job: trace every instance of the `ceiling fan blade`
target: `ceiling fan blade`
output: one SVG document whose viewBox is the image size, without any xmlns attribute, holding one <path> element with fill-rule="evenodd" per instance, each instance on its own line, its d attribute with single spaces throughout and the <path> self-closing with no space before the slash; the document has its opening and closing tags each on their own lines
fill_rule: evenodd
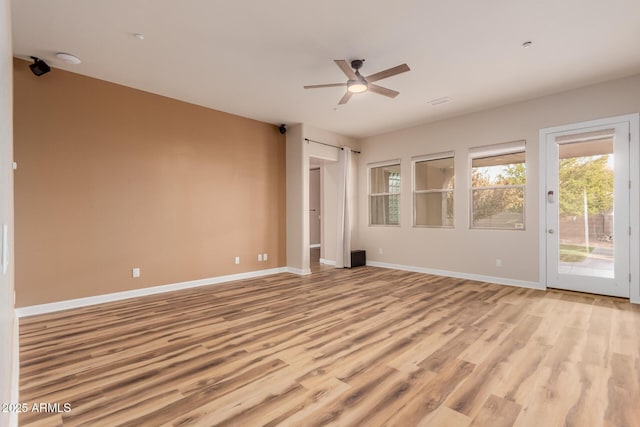
<svg viewBox="0 0 640 427">
<path fill-rule="evenodd" d="M 347 62 L 348 61 L 342 60 L 334 60 L 334 61 L 347 77 L 351 80 L 355 80 L 358 78 L 357 77 L 354 71 Z"/>
<path fill-rule="evenodd" d="M 368 82 L 374 82 L 386 78 L 405 72 L 410 71 L 410 69 L 406 63 L 401 65 L 384 70 L 365 77 Z"/>
<path fill-rule="evenodd" d="M 304 89 L 325 88 L 334 87 L 344 87 L 348 85 L 345 83 L 336 83 L 334 84 L 328 84 L 314 85 L 310 85 L 304 86 Z"/>
<path fill-rule="evenodd" d="M 347 91 L 344 96 L 343 96 L 339 102 L 339 105 L 342 105 L 347 103 L 354 93 Z"/>
<path fill-rule="evenodd" d="M 389 97 L 391 98 L 395 98 L 399 93 L 400 92 L 383 87 L 373 84 L 369 83 L 368 87 L 368 91 Z"/>
</svg>

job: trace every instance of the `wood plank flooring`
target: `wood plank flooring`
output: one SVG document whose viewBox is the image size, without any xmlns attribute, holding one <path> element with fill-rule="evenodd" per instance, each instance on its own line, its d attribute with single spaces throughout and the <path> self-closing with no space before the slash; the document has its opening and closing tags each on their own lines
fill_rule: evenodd
<svg viewBox="0 0 640 427">
<path fill-rule="evenodd" d="M 26 412 L 19 417 L 22 426 L 147 426 L 171 425 L 306 426 L 591 426 L 624 427 L 640 426 L 640 308 L 620 299 L 556 291 L 545 292 L 373 267 L 362 267 L 349 270 L 325 270 L 306 277 L 284 274 L 146 297 L 21 319 L 20 326 L 21 360 L 21 403 L 70 403 L 71 412 Z"/>
</svg>

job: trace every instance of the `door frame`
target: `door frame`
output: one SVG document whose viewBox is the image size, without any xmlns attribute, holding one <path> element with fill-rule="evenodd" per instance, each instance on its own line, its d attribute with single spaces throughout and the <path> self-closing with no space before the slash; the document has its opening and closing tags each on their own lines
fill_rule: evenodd
<svg viewBox="0 0 640 427">
<path fill-rule="evenodd" d="M 630 160 L 629 168 L 630 176 L 629 223 L 631 228 L 629 254 L 630 260 L 629 264 L 630 270 L 630 301 L 640 304 L 640 143 L 639 139 L 640 121 L 640 114 L 636 113 L 581 122 L 540 129 L 539 134 L 539 252 L 539 281 L 542 289 L 547 289 L 547 212 L 546 193 L 547 157 L 546 143 L 548 134 L 568 131 L 575 129 L 598 126 L 611 125 L 622 122 L 629 122 L 629 156 Z"/>
<path fill-rule="evenodd" d="M 554 191 L 556 195 L 554 203 L 547 202 L 546 211 L 546 228 L 557 230 L 554 234 L 547 233 L 547 286 L 563 289 L 629 298 L 630 292 L 629 265 L 630 261 L 629 248 L 629 205 L 630 191 L 628 185 L 630 180 L 629 171 L 629 123 L 625 121 L 593 127 L 577 126 L 567 131 L 548 133 L 546 143 L 547 157 L 545 161 L 547 169 L 546 192 Z M 586 133 L 606 131 L 611 129 L 614 133 L 614 142 L 613 151 L 615 163 L 613 188 L 614 192 L 614 202 L 613 211 L 620 214 L 615 215 L 613 235 L 614 235 L 614 262 L 611 276 L 592 273 L 585 274 L 560 271 L 559 246 L 563 227 L 560 223 L 560 205 L 563 193 L 559 179 L 559 169 L 562 163 L 560 159 L 560 145 L 564 146 L 565 142 L 558 142 L 556 138 L 573 137 Z M 570 142 L 567 146 L 580 145 Z"/>
<path fill-rule="evenodd" d="M 319 217 L 319 243 L 315 244 L 315 245 L 311 243 L 311 237 L 309 237 L 309 248 L 319 248 L 322 252 L 323 234 L 323 184 L 324 166 L 322 163 L 316 166 L 309 166 L 309 181 L 311 181 L 310 173 L 316 170 L 318 171 L 318 188 L 319 204 L 317 213 Z M 311 211 L 309 210 L 308 218 L 309 224 L 309 229 L 311 229 Z M 309 188 L 309 201 L 311 197 L 311 191 Z"/>
</svg>

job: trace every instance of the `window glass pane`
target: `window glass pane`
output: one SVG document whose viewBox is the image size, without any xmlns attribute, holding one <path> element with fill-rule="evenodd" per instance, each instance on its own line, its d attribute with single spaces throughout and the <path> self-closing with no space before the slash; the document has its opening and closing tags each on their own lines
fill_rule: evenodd
<svg viewBox="0 0 640 427">
<path fill-rule="evenodd" d="M 485 228 L 524 229 L 524 187 L 514 187 L 512 188 L 476 189 L 472 190 L 472 227 Z"/>
<path fill-rule="evenodd" d="M 370 172 L 371 186 L 371 194 L 392 193 L 400 193 L 400 164 L 394 165 L 371 168 Z"/>
<path fill-rule="evenodd" d="M 454 157 L 415 162 L 415 191 L 427 190 L 453 189 L 454 181 Z"/>
<path fill-rule="evenodd" d="M 558 272 L 564 274 L 581 275 L 614 278 L 615 267 L 614 214 L 614 140 L 612 135 L 607 138 L 582 140 L 582 142 L 570 142 L 558 144 L 559 154 L 558 176 L 559 184 L 558 207 L 558 245 L 559 258 Z M 565 140 L 580 140 L 582 135 L 564 135 Z"/>
<path fill-rule="evenodd" d="M 472 159 L 472 187 L 486 187 L 498 185 L 525 185 L 525 152 L 513 153 L 495 156 Z"/>
<path fill-rule="evenodd" d="M 414 201 L 415 205 L 415 225 L 424 226 L 442 226 L 449 227 L 453 226 L 453 191 L 442 191 L 444 192 L 422 193 L 416 193 Z"/>
<path fill-rule="evenodd" d="M 394 194 L 392 195 L 374 195 L 370 196 L 370 223 L 373 225 L 399 225 L 399 218 L 400 196 L 399 194 Z"/>
</svg>

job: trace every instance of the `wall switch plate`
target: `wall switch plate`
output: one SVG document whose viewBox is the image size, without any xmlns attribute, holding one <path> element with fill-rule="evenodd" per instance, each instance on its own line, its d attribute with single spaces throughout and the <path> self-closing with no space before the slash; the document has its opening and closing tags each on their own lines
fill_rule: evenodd
<svg viewBox="0 0 640 427">
<path fill-rule="evenodd" d="M 262 254 L 258 254 L 258 260 L 259 262 L 263 261 L 263 256 Z"/>
<path fill-rule="evenodd" d="M 496 259 L 496 267 L 502 267 L 502 260 L 500 259 Z"/>
<path fill-rule="evenodd" d="M 235 258 L 235 264 L 240 264 L 240 258 L 241 257 L 237 256 Z"/>
<path fill-rule="evenodd" d="M 268 255 L 269 254 L 265 253 L 261 256 L 263 257 L 263 261 L 267 261 L 268 259 Z"/>
<path fill-rule="evenodd" d="M 378 254 L 383 254 L 383 249 L 382 248 L 378 248 Z"/>
<path fill-rule="evenodd" d="M 140 277 L 140 268 L 133 268 L 132 271 L 132 276 L 133 278 L 137 278 Z"/>
</svg>

